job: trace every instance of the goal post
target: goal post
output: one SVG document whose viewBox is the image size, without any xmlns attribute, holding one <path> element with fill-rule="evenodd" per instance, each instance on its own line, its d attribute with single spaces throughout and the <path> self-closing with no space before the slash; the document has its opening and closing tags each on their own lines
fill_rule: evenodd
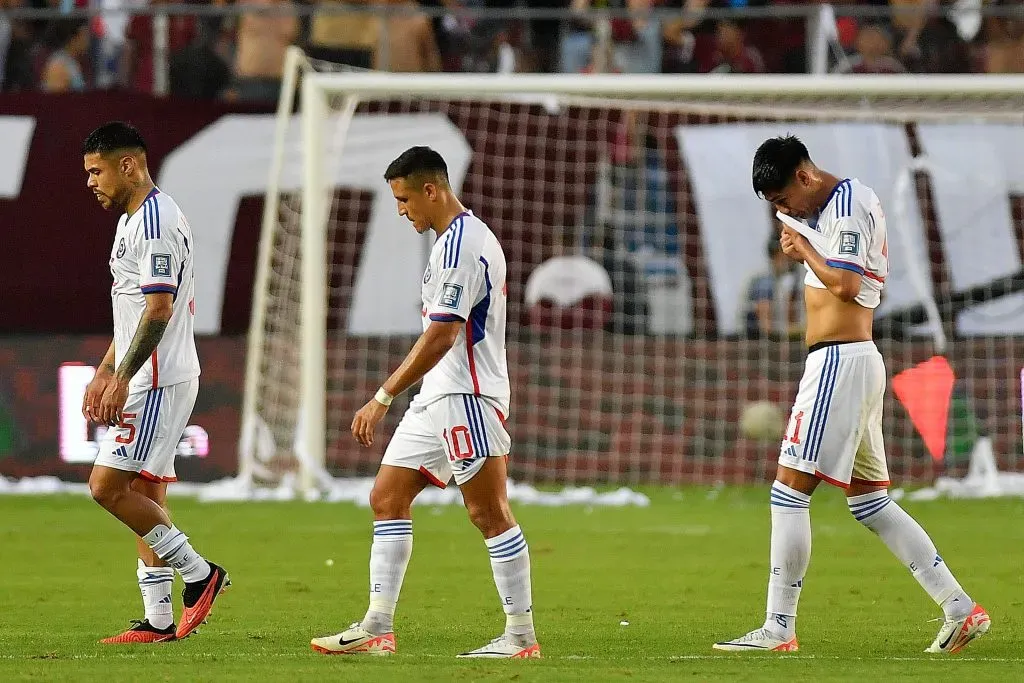
<svg viewBox="0 0 1024 683">
<path fill-rule="evenodd" d="M 247 342 L 239 448 L 239 478 L 247 483 L 259 477 L 267 478 L 267 471 L 259 465 L 255 456 L 257 436 L 259 432 L 256 401 L 260 391 L 260 380 L 264 358 L 265 326 L 268 313 L 268 289 L 270 282 L 274 243 L 280 207 L 280 187 L 285 155 L 285 139 L 291 114 L 295 106 L 299 73 L 307 66 L 302 49 L 292 46 L 286 50 L 280 96 L 276 112 L 271 161 L 268 178 L 254 278 L 252 304 Z"/>
<path fill-rule="evenodd" d="M 362 453 L 345 439 L 349 420 L 412 345 L 418 321 L 418 291 L 407 274 L 421 275 L 426 252 L 389 217 L 382 153 L 401 143 L 450 146 L 453 183 L 505 242 L 510 266 L 510 358 L 513 386 L 514 475 L 527 481 L 600 482 L 752 481 L 764 475 L 777 448 L 736 433 L 743 404 L 767 400 L 786 410 L 800 345 L 796 339 L 747 340 L 729 317 L 744 287 L 729 269 L 732 248 L 737 269 L 764 262 L 764 240 L 723 244 L 708 225 L 728 218 L 743 236 L 761 234 L 742 220 L 762 208 L 731 211 L 737 192 L 723 193 L 705 178 L 737 178 L 748 198 L 751 147 L 742 130 L 804 131 L 808 126 L 876 126 L 857 161 L 877 157 L 887 167 L 886 188 L 895 243 L 921 253 L 904 271 L 889 309 L 920 307 L 902 338 L 884 341 L 899 370 L 932 354 L 959 353 L 943 334 L 965 305 L 988 306 L 990 301 L 940 302 L 933 273 L 952 269 L 951 281 L 959 277 L 958 263 L 934 263 L 960 236 L 936 230 L 944 211 L 918 190 L 919 180 L 947 161 L 926 156 L 917 140 L 899 142 L 899 155 L 883 147 L 905 128 L 912 139 L 923 125 L 1024 127 L 1024 76 L 559 75 L 403 74 L 356 71 L 308 59 L 295 49 L 286 69 L 254 291 L 240 453 L 240 473 L 272 482 L 288 476 L 301 493 L 320 489 L 331 476 L 371 475 L 380 456 Z M 625 277 L 642 280 L 643 312 L 615 298 L 616 316 L 645 318 L 638 325 L 534 328 L 524 296 L 525 282 L 540 262 L 574 247 L 600 262 L 592 233 L 597 222 L 627 226 L 604 265 L 616 290 Z M 993 363 L 1018 325 L 1005 310 L 989 338 L 972 328 L 960 368 L 992 384 L 1000 380 Z M 929 479 L 934 468 L 917 460 L 922 450 L 905 418 L 888 410 L 899 472 L 910 479 Z M 659 177 L 643 169 L 645 161 L 622 160 L 620 132 L 640 119 L 663 158 Z M 350 314 L 394 307 L 369 328 Z M 695 162 L 719 147 L 724 158 L 705 174 Z M 356 270 L 381 267 L 376 292 Z M 409 397 L 398 400 L 383 429 L 392 430 Z M 666 234 L 635 236 L 670 222 Z M 579 233 L 573 244 L 558 244 L 562 233 Z M 966 292 L 968 282 L 942 284 Z M 300 93 L 298 114 L 291 113 L 296 92 Z"/>
</svg>

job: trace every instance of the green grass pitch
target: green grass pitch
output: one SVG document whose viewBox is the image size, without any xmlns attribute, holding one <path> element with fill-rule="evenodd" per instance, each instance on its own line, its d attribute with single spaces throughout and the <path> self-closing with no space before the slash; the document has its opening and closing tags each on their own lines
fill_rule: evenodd
<svg viewBox="0 0 1024 683">
<path fill-rule="evenodd" d="M 516 508 L 532 553 L 536 622 L 545 658 L 538 661 L 462 661 L 452 657 L 497 635 L 504 626 L 483 543 L 460 508 L 416 507 L 414 552 L 397 615 L 398 656 L 390 658 L 324 657 L 309 650 L 309 637 L 336 632 L 361 617 L 366 603 L 370 512 L 349 505 L 269 503 L 203 505 L 186 499 L 171 499 L 173 513 L 200 551 L 228 568 L 235 584 L 218 602 L 210 623 L 186 641 L 154 646 L 100 646 L 96 640 L 119 631 L 141 614 L 131 536 L 85 497 L 0 497 L 0 680 L 5 681 L 335 681 L 691 681 L 1024 680 L 1024 522 L 1024 501 L 1017 499 L 903 504 L 933 535 L 940 551 L 970 593 L 992 613 L 993 629 L 956 657 L 923 655 L 938 626 L 936 607 L 877 539 L 851 518 L 838 491 L 821 489 L 812 507 L 815 546 L 800 608 L 800 652 L 790 656 L 744 656 L 712 652 L 712 641 L 742 634 L 763 620 L 769 525 L 768 487 L 740 489 L 652 489 L 649 509 Z"/>
</svg>

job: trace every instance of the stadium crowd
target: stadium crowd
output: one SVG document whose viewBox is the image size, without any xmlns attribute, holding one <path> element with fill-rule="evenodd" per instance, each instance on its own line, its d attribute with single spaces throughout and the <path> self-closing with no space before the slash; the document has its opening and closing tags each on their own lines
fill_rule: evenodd
<svg viewBox="0 0 1024 683">
<path fill-rule="evenodd" d="M 807 71 L 808 19 L 814 0 L 465 0 L 319 0 L 211 0 L 215 5 L 235 4 L 218 15 L 170 14 L 167 29 L 168 90 L 175 95 L 265 102 L 276 97 L 286 46 L 298 44 L 314 57 L 359 67 L 397 71 L 703 73 L 709 72 L 798 73 Z M 154 35 L 152 14 L 131 14 L 146 0 L 0 0 L 0 90 L 66 92 L 115 88 L 152 93 L 154 86 Z M 866 73 L 1024 73 L 1024 17 L 1010 18 L 1004 10 L 1015 0 L 835 0 L 836 40 L 843 50 L 830 61 L 832 71 Z M 789 10 L 807 7 L 808 13 L 738 19 L 707 11 L 784 6 Z M 473 10 L 525 9 L 549 10 L 549 18 L 502 19 L 474 17 Z M 56 19 L 27 19 L 9 11 L 21 7 L 51 8 Z M 640 14 L 595 21 L 591 9 L 629 9 Z M 101 5 L 102 11 L 89 19 L 62 17 L 59 13 Z M 873 6 L 877 13 L 849 12 L 850 6 Z M 568 18 L 550 18 L 550 10 L 563 10 Z"/>
</svg>

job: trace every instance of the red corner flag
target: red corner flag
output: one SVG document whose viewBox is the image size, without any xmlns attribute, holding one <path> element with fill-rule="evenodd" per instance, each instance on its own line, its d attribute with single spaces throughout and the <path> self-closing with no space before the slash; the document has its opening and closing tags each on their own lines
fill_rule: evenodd
<svg viewBox="0 0 1024 683">
<path fill-rule="evenodd" d="M 904 406 L 917 430 L 921 435 L 933 460 L 940 461 L 944 458 L 950 400 L 955 379 L 952 368 L 944 357 L 935 356 L 930 359 L 904 371 L 895 376 L 892 382 L 895 395 Z"/>
</svg>

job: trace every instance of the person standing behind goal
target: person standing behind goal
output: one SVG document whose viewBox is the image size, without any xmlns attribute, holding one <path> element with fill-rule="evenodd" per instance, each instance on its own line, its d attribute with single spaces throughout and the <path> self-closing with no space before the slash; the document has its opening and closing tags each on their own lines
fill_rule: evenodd
<svg viewBox="0 0 1024 683">
<path fill-rule="evenodd" d="M 483 534 L 506 622 L 504 633 L 487 644 L 458 657 L 497 658 L 540 657 L 533 621 L 529 549 L 522 531 L 514 519 L 507 500 L 506 458 L 512 441 L 504 426 L 511 397 L 506 355 L 506 261 L 499 242 L 488 226 L 463 206 L 450 187 L 446 164 L 440 154 L 427 147 L 412 147 L 395 159 L 383 174 L 397 202 L 398 214 L 408 219 L 418 234 L 433 231 L 436 235 L 421 288 L 423 333 L 399 367 L 355 416 L 350 429 L 359 443 L 369 448 L 374 442 L 374 431 L 393 399 L 422 378 L 423 383 L 387 447 L 370 496 L 374 517 L 370 562 L 369 606 L 364 618 L 339 634 L 312 639 L 312 649 L 325 654 L 391 654 L 396 651 L 393 616 L 412 549 L 411 503 L 429 485 L 444 487 L 452 477 L 461 490 L 470 519 Z"/>
<path fill-rule="evenodd" d="M 926 653 L 955 653 L 990 629 L 990 616 L 964 592 L 925 531 L 887 493 L 889 481 L 881 427 L 886 375 L 882 357 L 872 341 L 873 310 L 878 306 L 888 269 L 886 220 L 875 192 L 855 179 L 841 179 L 815 166 L 801 140 L 791 136 L 768 139 L 756 151 L 752 172 L 753 190 L 781 213 L 808 220 L 826 241 L 825 253 L 818 253 L 806 238 L 786 225 L 779 240 L 786 255 L 806 265 L 805 288 L 807 360 L 780 453 L 777 475 L 770 496 L 772 522 L 767 614 L 764 625 L 734 640 L 716 643 L 714 649 L 732 651 L 796 651 L 798 646 L 795 630 L 797 607 L 811 553 L 810 500 L 821 480 L 845 489 L 850 513 L 883 541 L 943 611 L 943 624 Z"/>
</svg>

